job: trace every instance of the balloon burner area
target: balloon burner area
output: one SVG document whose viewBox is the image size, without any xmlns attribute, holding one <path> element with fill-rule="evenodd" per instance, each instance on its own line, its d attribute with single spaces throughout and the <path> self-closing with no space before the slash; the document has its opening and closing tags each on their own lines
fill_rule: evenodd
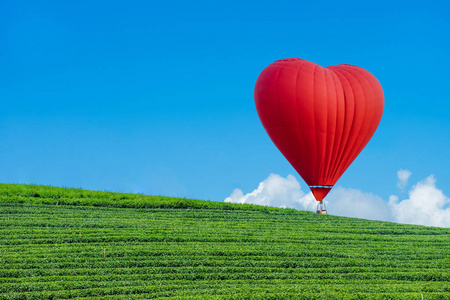
<svg viewBox="0 0 450 300">
<path fill-rule="evenodd" d="M 322 199 L 322 201 L 318 201 L 317 203 L 316 212 L 318 214 L 327 214 L 327 212 L 325 204 Z"/>
</svg>

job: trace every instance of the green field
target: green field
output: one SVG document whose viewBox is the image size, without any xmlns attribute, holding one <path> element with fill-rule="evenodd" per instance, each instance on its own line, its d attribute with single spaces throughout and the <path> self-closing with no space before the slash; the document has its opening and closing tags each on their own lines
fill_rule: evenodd
<svg viewBox="0 0 450 300">
<path fill-rule="evenodd" d="M 407 225 L 332 216 L 292 210 L 164 197 L 89 191 L 38 186 L 0 184 L 0 299 L 63 299 L 67 298 L 114 299 L 145 299 L 149 298 L 192 299 L 423 299 L 450 299 L 450 229 Z"/>
</svg>

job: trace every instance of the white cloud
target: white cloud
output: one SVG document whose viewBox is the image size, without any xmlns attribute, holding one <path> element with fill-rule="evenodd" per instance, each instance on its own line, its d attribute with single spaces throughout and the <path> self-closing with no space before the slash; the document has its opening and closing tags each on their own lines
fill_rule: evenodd
<svg viewBox="0 0 450 300">
<path fill-rule="evenodd" d="M 384 201 L 381 197 L 355 189 L 340 187 L 335 187 L 326 198 L 327 209 L 330 214 L 344 216 L 376 220 L 391 221 L 401 223 L 443 227 L 450 227 L 450 199 L 445 196 L 441 190 L 436 187 L 436 180 L 432 174 L 424 180 L 417 183 L 409 192 L 409 198 L 399 201 L 398 196 L 391 195 L 388 201 Z M 316 207 L 316 202 L 311 192 L 306 193 L 302 191 L 299 183 L 294 176 L 290 175 L 284 178 L 276 174 L 270 174 L 268 178 L 261 182 L 257 189 L 244 195 L 241 189 L 235 189 L 230 196 L 226 198 L 224 202 L 243 203 L 248 203 L 261 205 L 314 211 Z M 407 181 L 412 173 L 407 170 L 399 170 L 398 175 L 399 180 Z"/>
<path fill-rule="evenodd" d="M 329 203 L 328 210 L 331 214 L 335 215 L 359 218 L 374 220 L 393 221 L 392 214 L 386 202 L 380 197 L 369 193 L 365 193 L 357 189 L 345 188 L 338 186 L 332 190 L 327 198 Z"/>
<path fill-rule="evenodd" d="M 285 178 L 275 174 L 270 174 L 267 179 L 266 179 L 259 184 L 258 188 L 251 192 L 244 195 L 241 189 L 235 189 L 230 196 L 225 199 L 224 202 L 241 203 L 245 203 L 286 208 L 293 208 L 301 210 L 310 210 L 315 209 L 316 203 L 312 193 L 306 194 L 302 191 L 299 183 L 294 176 L 289 175 Z"/>
<path fill-rule="evenodd" d="M 407 186 L 408 182 L 409 179 L 412 173 L 408 170 L 406 169 L 402 169 L 398 171 L 397 170 L 397 174 L 398 180 L 397 185 L 402 191 Z"/>
<path fill-rule="evenodd" d="M 389 205 L 393 213 L 396 222 L 411 224 L 425 225 L 443 227 L 450 227 L 450 199 L 445 196 L 441 190 L 436 187 L 436 178 L 431 174 L 430 176 L 416 184 L 409 192 L 409 199 L 400 200 L 397 196 L 393 195 L 389 197 Z"/>
</svg>

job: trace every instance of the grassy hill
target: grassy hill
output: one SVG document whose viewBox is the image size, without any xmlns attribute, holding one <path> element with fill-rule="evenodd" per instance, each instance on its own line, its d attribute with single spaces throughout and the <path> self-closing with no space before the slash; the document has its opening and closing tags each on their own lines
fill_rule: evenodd
<svg viewBox="0 0 450 300">
<path fill-rule="evenodd" d="M 164 197 L 90 191 L 40 186 L 0 184 L 0 299 L 60 299 L 64 298 L 117 299 L 148 299 L 152 298 L 189 299 L 423 299 L 450 299 L 450 229 L 407 225 L 332 216 L 292 210 Z"/>
</svg>

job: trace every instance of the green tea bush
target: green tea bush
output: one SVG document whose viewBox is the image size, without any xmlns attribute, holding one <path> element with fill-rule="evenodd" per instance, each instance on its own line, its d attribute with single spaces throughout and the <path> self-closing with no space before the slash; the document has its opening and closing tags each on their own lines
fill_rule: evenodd
<svg viewBox="0 0 450 300">
<path fill-rule="evenodd" d="M 450 230 L 446 229 L 319 215 L 313 213 L 248 205 L 228 204 L 206 201 L 37 186 L 0 184 L 0 299 L 153 299 L 157 298 L 176 299 L 423 299 L 450 299 Z"/>
</svg>

